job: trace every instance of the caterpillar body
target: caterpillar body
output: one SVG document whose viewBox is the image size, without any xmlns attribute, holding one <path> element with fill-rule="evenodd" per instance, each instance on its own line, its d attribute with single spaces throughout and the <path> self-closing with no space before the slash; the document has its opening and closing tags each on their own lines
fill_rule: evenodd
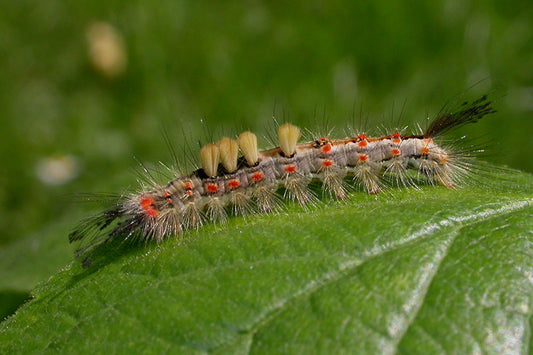
<svg viewBox="0 0 533 355">
<path fill-rule="evenodd" d="M 84 255 L 99 245 L 117 238 L 161 241 L 166 238 L 200 226 L 207 222 L 223 222 L 229 214 L 264 213 L 278 209 L 281 198 L 288 198 L 302 204 L 309 204 L 317 200 L 317 196 L 309 187 L 313 181 L 319 181 L 325 194 L 338 199 L 348 198 L 349 179 L 362 186 L 367 193 L 376 194 L 383 190 L 386 177 L 391 175 L 398 184 L 406 186 L 417 186 L 407 173 L 410 169 L 430 183 L 453 187 L 462 182 L 470 172 L 469 154 L 439 145 L 437 138 L 453 129 L 465 124 L 476 122 L 484 116 L 495 112 L 486 94 L 477 100 L 462 103 L 452 111 L 444 109 L 420 135 L 404 135 L 397 131 L 381 137 L 371 137 L 361 134 L 342 139 L 331 139 L 324 137 L 305 143 L 298 143 L 301 133 L 299 128 L 290 124 L 281 125 L 278 130 L 279 146 L 265 151 L 258 151 L 256 135 L 250 132 L 241 133 L 236 140 L 225 137 L 215 144 L 208 144 L 200 149 L 201 168 L 187 175 L 178 176 L 163 186 L 155 184 L 138 193 L 125 195 L 115 201 L 110 208 L 83 221 L 69 236 L 70 242 L 85 240 L 85 245 L 77 250 L 78 257 Z"/>
</svg>

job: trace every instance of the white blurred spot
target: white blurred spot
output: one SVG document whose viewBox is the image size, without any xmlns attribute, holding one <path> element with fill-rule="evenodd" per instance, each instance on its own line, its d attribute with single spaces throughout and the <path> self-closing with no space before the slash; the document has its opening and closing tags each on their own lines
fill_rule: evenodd
<svg viewBox="0 0 533 355">
<path fill-rule="evenodd" d="M 88 43 L 89 57 L 90 61 L 94 68 L 109 78 L 113 78 L 119 76 L 125 72 L 127 65 L 127 60 L 126 51 L 123 39 L 120 33 L 113 27 L 107 23 L 99 22 L 91 25 L 87 30 L 86 35 Z"/>
<path fill-rule="evenodd" d="M 61 185 L 73 179 L 79 175 L 80 170 L 80 166 L 77 158 L 69 155 L 64 156 L 57 156 L 44 158 L 39 161 L 36 166 L 36 174 L 39 180 L 48 185 Z"/>
</svg>

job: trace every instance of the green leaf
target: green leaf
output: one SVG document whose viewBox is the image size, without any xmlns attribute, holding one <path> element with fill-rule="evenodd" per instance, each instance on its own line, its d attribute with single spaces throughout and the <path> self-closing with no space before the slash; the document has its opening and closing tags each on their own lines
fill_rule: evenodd
<svg viewBox="0 0 533 355">
<path fill-rule="evenodd" d="M 20 305 L 28 300 L 30 291 L 42 280 L 61 269 L 72 257 L 72 247 L 66 243 L 66 235 L 72 228 L 72 218 L 67 223 L 66 218 L 51 224 L 42 230 L 15 241 L 0 250 L 0 320 L 13 313 Z"/>
<path fill-rule="evenodd" d="M 6 290 L 11 290 L 30 291 L 40 281 L 59 270 L 67 262 L 72 259 L 72 247 L 68 245 L 66 236 L 73 227 L 73 220 L 67 221 L 63 218 L 62 220 L 52 224 L 40 231 L 19 239 L 0 250 L 0 293 Z M 74 214 L 70 214 L 71 219 Z"/>
<path fill-rule="evenodd" d="M 75 261 L 33 291 L 33 298 L 0 326 L 0 353 L 55 352 L 69 353 L 108 352 L 170 352 L 231 354 L 246 353 L 420 353 L 525 352 L 529 350 L 533 292 L 533 179 L 530 175 L 505 173 L 492 182 L 460 189 L 427 186 L 418 190 L 398 189 L 376 196 L 355 192 L 347 202 L 328 201 L 313 211 L 291 206 L 287 212 L 231 219 L 227 226 L 209 226 L 185 235 L 183 241 L 170 240 L 162 244 L 105 251 L 90 269 L 84 269 Z"/>
</svg>

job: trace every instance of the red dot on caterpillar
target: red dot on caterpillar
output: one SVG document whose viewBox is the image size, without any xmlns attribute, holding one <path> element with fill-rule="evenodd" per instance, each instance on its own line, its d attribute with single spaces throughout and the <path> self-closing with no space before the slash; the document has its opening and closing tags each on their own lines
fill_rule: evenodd
<svg viewBox="0 0 533 355">
<path fill-rule="evenodd" d="M 146 214 L 147 215 L 151 217 L 155 217 L 158 215 L 158 211 L 156 208 L 155 204 L 155 200 L 150 196 L 146 196 L 141 200 L 140 204 Z"/>
<path fill-rule="evenodd" d="M 264 177 L 264 175 L 263 174 L 259 172 L 255 172 L 254 174 L 253 172 L 251 179 L 252 177 L 252 180 L 256 182 L 261 181 Z"/>
<path fill-rule="evenodd" d="M 326 159 L 327 160 L 323 160 L 322 163 L 323 167 L 327 167 L 326 168 L 331 166 L 335 163 L 333 161 Z"/>
<path fill-rule="evenodd" d="M 218 187 L 217 185 L 213 183 L 210 183 L 206 185 L 207 192 L 212 193 L 216 193 L 218 191 Z"/>
<path fill-rule="evenodd" d="M 239 180 L 233 179 L 228 182 L 228 186 L 229 188 L 234 189 L 238 188 L 240 185 L 240 184 Z"/>
<path fill-rule="evenodd" d="M 292 165 L 287 165 L 284 169 L 286 173 L 291 174 L 297 171 L 297 167 L 296 166 L 291 164 Z"/>
<path fill-rule="evenodd" d="M 321 146 L 321 151 L 324 153 L 328 153 L 332 150 L 332 146 L 331 143 L 327 143 L 327 144 L 322 147 Z"/>
</svg>

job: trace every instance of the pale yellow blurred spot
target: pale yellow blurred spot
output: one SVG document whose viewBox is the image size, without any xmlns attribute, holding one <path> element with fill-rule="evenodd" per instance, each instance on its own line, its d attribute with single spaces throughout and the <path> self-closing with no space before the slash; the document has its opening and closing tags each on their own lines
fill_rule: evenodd
<svg viewBox="0 0 533 355">
<path fill-rule="evenodd" d="M 110 78 L 114 78 L 119 76 L 125 72 L 127 65 L 127 55 L 124 41 L 121 35 L 115 28 L 108 24 L 103 22 L 98 22 L 89 26 L 86 32 L 87 42 L 88 40 L 89 59 L 94 68 L 105 76 Z"/>
<path fill-rule="evenodd" d="M 36 165 L 36 174 L 39 180 L 48 185 L 61 185 L 77 177 L 80 171 L 80 165 L 78 160 L 76 157 L 69 155 L 57 156 L 42 158 Z"/>
</svg>

